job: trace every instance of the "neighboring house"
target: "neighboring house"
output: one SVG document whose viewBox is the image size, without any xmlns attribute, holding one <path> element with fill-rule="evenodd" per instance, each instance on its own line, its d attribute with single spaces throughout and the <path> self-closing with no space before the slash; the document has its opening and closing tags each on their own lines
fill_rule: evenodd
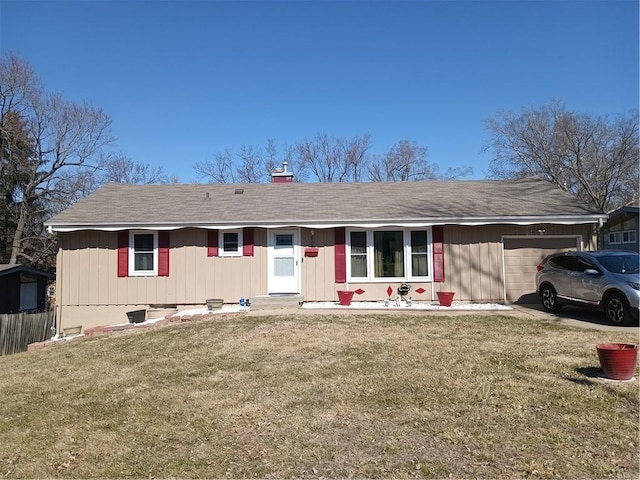
<svg viewBox="0 0 640 480">
<path fill-rule="evenodd" d="M 600 244 L 602 249 L 627 250 L 638 252 L 639 250 L 640 229 L 639 212 L 640 209 L 638 205 L 628 205 L 617 209 L 609 213 L 609 218 L 602 228 L 602 235 Z"/>
<path fill-rule="evenodd" d="M 47 308 L 47 286 L 50 281 L 56 277 L 53 274 L 21 265 L 11 264 L 0 264 L 0 313 L 15 313 L 23 311 L 45 311 Z"/>
<path fill-rule="evenodd" d="M 269 184 L 196 184 L 144 185 L 108 184 L 45 223 L 60 238 L 57 265 L 57 307 L 62 326 L 79 325 L 86 327 L 127 321 L 125 312 L 158 304 L 177 304 L 178 308 L 204 304 L 207 298 L 222 298 L 229 303 L 265 295 L 301 294 L 306 302 L 337 300 L 337 290 L 352 289 L 362 301 L 394 298 L 401 283 L 411 284 L 410 295 L 414 301 L 434 301 L 438 290 L 456 291 L 456 300 L 480 302 L 513 302 L 535 292 L 535 267 L 545 255 L 559 250 L 596 248 L 596 231 L 608 216 L 583 204 L 550 183 L 536 179 L 512 181 L 452 181 L 348 183 L 293 183 L 286 169 Z"/>
</svg>

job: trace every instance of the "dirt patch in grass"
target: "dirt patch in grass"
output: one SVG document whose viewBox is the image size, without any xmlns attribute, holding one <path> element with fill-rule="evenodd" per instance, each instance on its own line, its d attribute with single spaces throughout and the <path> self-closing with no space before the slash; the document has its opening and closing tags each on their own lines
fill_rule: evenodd
<svg viewBox="0 0 640 480">
<path fill-rule="evenodd" d="M 29 477 L 82 478 L 86 477 L 295 478 L 329 477 L 516 478 L 638 478 L 638 383 L 610 383 L 594 377 L 598 365 L 595 344 L 604 341 L 637 342 L 637 335 L 585 330 L 502 316 L 439 317 L 428 315 L 398 315 L 248 317 L 231 315 L 200 322 L 93 338 L 0 359 L 0 475 L 8 478 Z"/>
</svg>

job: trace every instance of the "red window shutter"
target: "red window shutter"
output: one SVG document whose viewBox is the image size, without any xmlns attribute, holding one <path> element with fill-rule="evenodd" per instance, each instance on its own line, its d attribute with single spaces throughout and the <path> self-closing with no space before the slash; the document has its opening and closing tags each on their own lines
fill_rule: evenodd
<svg viewBox="0 0 640 480">
<path fill-rule="evenodd" d="M 254 256 L 254 228 L 243 228 L 243 256 Z"/>
<path fill-rule="evenodd" d="M 128 277 L 128 264 L 129 242 L 129 232 L 126 230 L 118 232 L 117 273 L 118 277 Z"/>
<path fill-rule="evenodd" d="M 432 229 L 432 235 L 433 239 L 432 243 L 433 253 L 433 262 L 434 282 L 445 282 L 444 251 L 444 228 L 441 226 L 434 226 Z"/>
<path fill-rule="evenodd" d="M 169 262 L 170 240 L 170 231 L 159 231 L 158 234 L 158 276 L 169 276 Z"/>
<path fill-rule="evenodd" d="M 335 279 L 335 283 L 345 283 L 347 278 L 346 271 L 346 247 L 345 243 L 346 237 L 346 233 L 345 228 L 335 228 L 334 233 Z"/>
<path fill-rule="evenodd" d="M 219 234 L 218 230 L 209 230 L 208 232 L 207 245 L 208 249 L 207 250 L 207 255 L 210 257 L 217 257 L 219 253 L 218 246 L 218 239 Z"/>
</svg>

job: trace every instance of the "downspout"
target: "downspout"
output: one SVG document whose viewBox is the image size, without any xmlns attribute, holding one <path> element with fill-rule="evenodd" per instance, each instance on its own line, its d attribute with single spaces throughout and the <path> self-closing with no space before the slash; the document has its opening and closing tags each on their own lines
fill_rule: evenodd
<svg viewBox="0 0 640 480">
<path fill-rule="evenodd" d="M 61 291 L 62 283 L 61 278 L 62 278 L 61 274 L 63 269 L 63 252 L 62 237 L 59 237 L 60 242 L 58 256 L 59 254 L 59 261 L 57 260 L 58 265 L 59 263 L 59 268 L 56 268 L 56 307 L 55 311 L 56 333 L 56 338 L 61 338 L 62 332 L 61 324 L 62 314 L 62 298 Z"/>
</svg>

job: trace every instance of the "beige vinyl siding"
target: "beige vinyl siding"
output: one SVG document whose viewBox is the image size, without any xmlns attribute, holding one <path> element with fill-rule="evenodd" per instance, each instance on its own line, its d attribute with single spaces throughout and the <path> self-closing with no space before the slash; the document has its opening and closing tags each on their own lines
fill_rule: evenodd
<svg viewBox="0 0 640 480">
<path fill-rule="evenodd" d="M 478 227 L 456 226 L 445 226 L 444 231 L 445 255 L 445 282 L 435 285 L 436 291 L 455 291 L 457 301 L 487 301 L 498 302 L 502 300 L 503 294 L 503 285 L 501 275 L 502 268 L 501 233 L 505 226 L 484 226 Z"/>
<path fill-rule="evenodd" d="M 470 301 L 503 302 L 505 293 L 502 237 L 506 235 L 538 235 L 538 229 L 545 229 L 546 235 L 577 235 L 582 237 L 585 249 L 595 249 L 592 225 L 542 225 L 528 226 L 506 225 L 493 225 L 489 226 L 444 226 L 445 260 L 445 282 L 432 284 L 428 282 L 409 282 L 412 288 L 409 296 L 418 301 L 435 301 L 434 292 L 450 290 L 456 292 L 456 301 Z M 366 292 L 361 295 L 355 295 L 354 300 L 370 301 L 387 299 L 387 287 L 392 287 L 392 298 L 396 297 L 396 290 L 401 282 L 383 282 L 336 284 L 334 280 L 334 266 L 333 229 L 315 231 L 315 245 L 319 247 L 319 255 L 315 258 L 304 258 L 302 272 L 303 277 L 302 286 L 305 301 L 316 301 L 337 300 L 337 290 L 347 288 L 351 290 L 361 289 Z M 303 229 L 302 242 L 308 245 L 310 238 L 307 230 Z M 426 290 L 420 294 L 415 292 L 420 287 Z"/>
<path fill-rule="evenodd" d="M 448 290 L 456 292 L 456 300 L 469 301 L 487 301 L 503 302 L 505 293 L 502 236 L 537 235 L 539 229 L 544 229 L 546 235 L 572 235 L 581 236 L 585 250 L 595 250 L 595 237 L 593 233 L 593 225 L 546 225 L 520 226 L 514 225 L 476 226 L 445 226 L 444 232 L 445 254 L 445 281 L 442 285 L 436 284 L 434 289 L 444 291 Z"/>
<path fill-rule="evenodd" d="M 79 316 L 91 317 L 91 325 L 103 325 L 123 322 L 122 312 L 154 304 L 204 305 L 206 298 L 223 298 L 226 303 L 236 303 L 240 297 L 254 298 L 267 293 L 267 238 L 268 230 L 259 228 L 254 229 L 254 257 L 207 257 L 207 230 L 187 228 L 170 232 L 170 273 L 168 277 L 117 277 L 117 232 L 86 231 L 58 234 L 61 240 L 57 263 L 58 303 L 61 307 L 63 326 L 82 320 Z M 429 282 L 412 282 L 410 295 L 414 301 L 435 301 L 434 292 L 449 290 L 456 292 L 455 301 L 504 302 L 505 291 L 502 238 L 506 236 L 535 235 L 542 227 L 547 235 L 580 235 L 586 251 L 596 249 L 592 225 L 537 225 L 531 226 L 495 225 L 491 226 L 444 226 L 445 260 L 445 282 L 433 284 Z M 357 301 L 377 301 L 388 298 L 387 288 L 391 286 L 393 299 L 400 282 L 384 282 L 335 284 L 334 229 L 315 229 L 313 243 L 319 250 L 318 257 L 304 257 L 304 247 L 312 244 L 310 230 L 302 228 L 301 232 L 300 269 L 302 293 L 305 301 L 320 301 L 337 300 L 337 290 L 347 288 L 352 290 L 363 289 L 364 293 L 353 298 Z M 117 319 L 107 317 L 108 312 L 118 312 Z M 420 287 L 426 290 L 420 294 L 415 291 Z"/>
<path fill-rule="evenodd" d="M 304 257 L 304 248 L 311 245 L 311 238 L 310 229 L 301 229 L 301 257 L 302 265 L 301 272 L 302 278 L 301 284 L 302 292 L 306 301 L 312 301 L 331 300 L 337 297 L 335 279 L 334 240 L 334 229 L 314 229 L 313 245 L 318 248 L 318 257 Z"/>
<path fill-rule="evenodd" d="M 58 257 L 58 274 L 61 281 L 60 302 L 64 305 L 130 305 L 168 303 L 193 304 L 203 304 L 207 298 L 224 298 L 226 302 L 237 302 L 240 296 L 249 297 L 266 293 L 266 230 L 255 229 L 254 257 L 207 257 L 207 231 L 196 229 L 173 230 L 170 235 L 170 275 L 166 277 L 117 277 L 117 232 L 87 231 L 61 234 L 61 252 Z"/>
</svg>

